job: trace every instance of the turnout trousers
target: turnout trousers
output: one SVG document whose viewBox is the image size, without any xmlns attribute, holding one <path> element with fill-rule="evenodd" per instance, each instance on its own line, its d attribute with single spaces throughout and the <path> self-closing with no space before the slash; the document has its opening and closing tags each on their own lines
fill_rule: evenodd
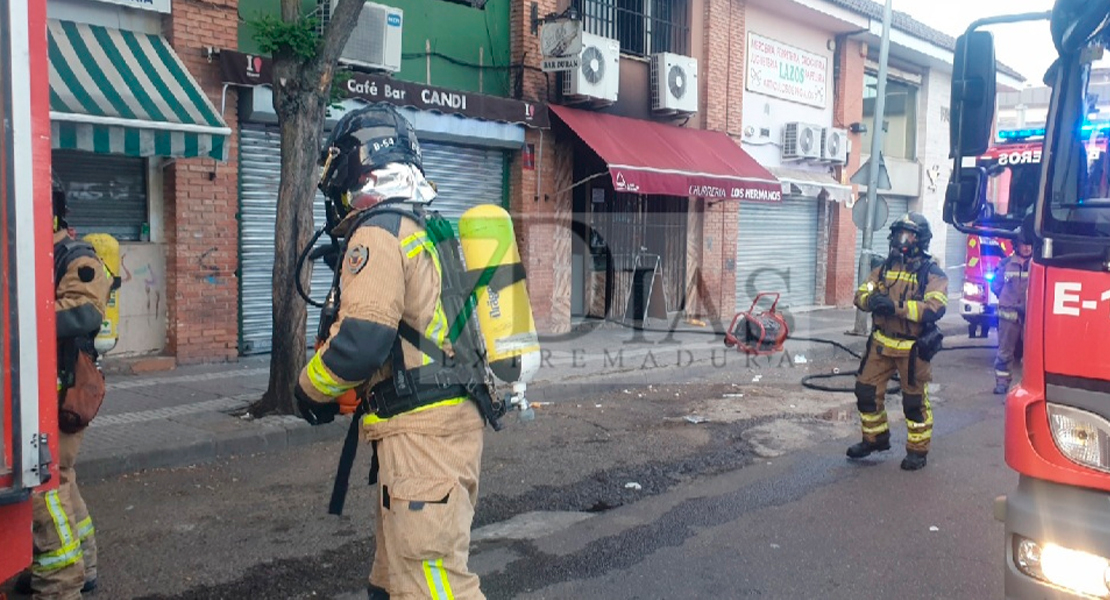
<svg viewBox="0 0 1110 600">
<path fill-rule="evenodd" d="M 858 373 L 855 390 L 864 441 L 875 443 L 880 437 L 889 437 L 889 426 L 885 404 L 885 395 L 888 383 L 897 371 L 900 378 L 903 398 L 903 411 L 907 425 L 907 452 L 927 453 L 930 446 L 933 423 L 933 415 L 928 393 L 928 384 L 931 380 L 931 364 L 919 358 L 914 351 L 905 352 L 891 351 L 872 338 Z"/>
</svg>

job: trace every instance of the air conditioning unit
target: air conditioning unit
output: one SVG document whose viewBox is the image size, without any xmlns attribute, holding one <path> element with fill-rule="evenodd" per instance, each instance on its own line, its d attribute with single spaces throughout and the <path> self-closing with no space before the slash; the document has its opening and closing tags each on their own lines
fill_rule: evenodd
<svg viewBox="0 0 1110 600">
<path fill-rule="evenodd" d="M 339 63 L 375 70 L 397 72 L 401 69 L 403 13 L 401 9 L 366 1 L 358 17 L 358 21 L 340 56 Z M 339 0 L 320 0 L 318 5 L 320 29 L 321 33 L 328 25 L 332 13 Z"/>
<path fill-rule="evenodd" d="M 698 63 L 696 58 L 670 53 L 656 53 L 651 56 L 651 86 L 653 111 L 666 114 L 689 114 L 696 113 L 698 109 Z"/>
<path fill-rule="evenodd" d="M 782 160 L 797 160 L 820 159 L 822 154 L 822 128 L 818 126 L 796 122 L 791 122 L 783 125 L 782 142 Z"/>
<path fill-rule="evenodd" d="M 829 127 L 822 130 L 821 156 L 822 161 L 835 164 L 847 164 L 848 156 L 850 149 L 850 143 L 847 130 Z"/>
<path fill-rule="evenodd" d="M 580 63 L 578 68 L 563 73 L 563 94 L 566 100 L 573 102 L 588 102 L 598 105 L 613 104 L 618 98 L 619 78 L 620 44 L 617 40 L 582 32 L 582 48 L 579 55 Z"/>
</svg>

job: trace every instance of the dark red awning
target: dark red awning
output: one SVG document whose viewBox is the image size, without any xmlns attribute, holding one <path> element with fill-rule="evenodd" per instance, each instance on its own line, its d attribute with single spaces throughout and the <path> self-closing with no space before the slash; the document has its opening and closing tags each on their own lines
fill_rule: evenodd
<svg viewBox="0 0 1110 600">
<path fill-rule="evenodd" d="M 683 128 L 660 123 L 551 105 L 550 109 L 607 163 L 615 190 L 635 193 L 742 200 L 781 201 L 782 187 L 779 181 L 727 135 L 720 132 Z"/>
</svg>

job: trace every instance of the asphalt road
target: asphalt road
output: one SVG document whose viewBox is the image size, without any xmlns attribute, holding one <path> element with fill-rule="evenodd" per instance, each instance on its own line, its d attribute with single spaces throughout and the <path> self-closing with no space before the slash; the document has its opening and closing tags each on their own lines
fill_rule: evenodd
<svg viewBox="0 0 1110 600">
<path fill-rule="evenodd" d="M 991 350 L 945 352 L 935 362 L 935 445 L 926 470 L 908 474 L 898 469 L 905 433 L 897 398 L 890 400 L 896 449 L 859 464 L 845 461 L 843 450 L 858 437 L 851 395 L 804 390 L 797 382 L 802 375 L 832 368 L 854 369 L 854 362 L 794 365 L 772 361 L 742 367 L 683 373 L 688 382 L 666 384 L 645 375 L 632 385 L 538 408 L 536 422 L 488 434 L 472 564 L 489 598 L 1001 598 L 1002 525 L 992 519 L 992 501 L 1017 483 L 1002 457 L 1002 404 L 992 395 Z M 360 598 L 370 558 L 374 492 L 358 482 L 366 472 L 368 452 L 361 452 L 344 517 L 327 516 L 326 505 L 339 447 L 337 442 L 242 457 L 198 467 L 148 472 L 82 485 L 95 521 L 101 550 L 101 598 Z"/>
</svg>

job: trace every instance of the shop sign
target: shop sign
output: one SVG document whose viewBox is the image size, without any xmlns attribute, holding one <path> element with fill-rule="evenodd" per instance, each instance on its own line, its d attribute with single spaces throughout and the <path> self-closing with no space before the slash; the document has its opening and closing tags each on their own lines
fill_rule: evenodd
<svg viewBox="0 0 1110 600">
<path fill-rule="evenodd" d="M 747 71 L 747 90 L 766 95 L 819 108 L 825 108 L 827 104 L 828 72 L 829 61 L 827 57 L 802 50 L 749 32 Z"/>
<path fill-rule="evenodd" d="M 113 4 L 131 7 L 136 9 L 145 10 L 168 14 L 171 13 L 171 0 L 93 0 L 93 1 Z"/>
<path fill-rule="evenodd" d="M 356 98 L 371 102 L 387 102 L 398 106 L 500 122 L 517 123 L 544 128 L 549 126 L 546 106 L 539 104 L 475 93 L 440 88 L 393 79 L 385 76 L 362 73 L 354 73 L 343 85 L 343 97 Z M 260 85 L 273 85 L 272 62 L 269 58 L 227 50 L 220 50 L 220 63 L 223 82 L 249 86 Z"/>
</svg>

